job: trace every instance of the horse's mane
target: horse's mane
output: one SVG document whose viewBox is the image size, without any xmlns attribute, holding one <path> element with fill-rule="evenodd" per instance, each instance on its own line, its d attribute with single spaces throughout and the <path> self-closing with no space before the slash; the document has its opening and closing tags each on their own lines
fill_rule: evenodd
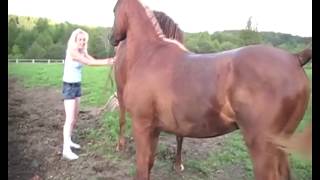
<svg viewBox="0 0 320 180">
<path fill-rule="evenodd" d="M 182 43 L 183 43 L 183 31 L 179 28 L 178 24 L 173 21 L 172 18 L 167 15 L 163 12 L 154 10 L 153 12 L 161 28 L 163 33 L 167 38 L 174 39 Z"/>
</svg>

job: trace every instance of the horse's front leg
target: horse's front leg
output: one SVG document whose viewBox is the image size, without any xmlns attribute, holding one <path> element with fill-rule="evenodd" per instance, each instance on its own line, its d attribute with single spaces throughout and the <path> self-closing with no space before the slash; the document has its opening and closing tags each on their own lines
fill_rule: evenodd
<svg viewBox="0 0 320 180">
<path fill-rule="evenodd" d="M 182 148 L 183 138 L 182 136 L 176 136 L 177 146 L 176 156 L 175 161 L 174 168 L 177 173 L 181 173 L 184 169 L 184 167 L 182 163 L 181 152 Z"/>
<path fill-rule="evenodd" d="M 119 109 L 120 114 L 119 121 L 119 132 L 118 143 L 116 149 L 117 151 L 121 151 L 125 149 L 125 145 L 126 141 L 124 136 L 126 120 L 125 115 L 125 107 L 123 101 L 122 94 L 120 93 L 118 93 Z"/>
<path fill-rule="evenodd" d="M 147 121 L 139 119 L 133 118 L 133 132 L 136 149 L 136 175 L 135 179 L 138 180 L 149 180 L 150 178 L 150 172 L 154 162 L 155 154 L 156 149 L 159 137 L 160 131 L 151 125 L 150 122 L 152 120 Z"/>
</svg>

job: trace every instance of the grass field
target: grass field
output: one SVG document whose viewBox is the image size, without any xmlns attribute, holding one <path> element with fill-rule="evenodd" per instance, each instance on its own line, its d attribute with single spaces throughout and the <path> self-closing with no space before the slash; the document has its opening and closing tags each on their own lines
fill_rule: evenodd
<svg viewBox="0 0 320 180">
<path fill-rule="evenodd" d="M 201 172 L 203 179 L 210 176 L 213 171 L 219 167 L 227 166 L 231 164 L 241 164 L 245 167 L 247 179 L 253 179 L 252 164 L 241 136 L 240 132 L 237 131 L 228 136 L 222 148 L 217 152 L 213 153 L 204 161 L 198 161 L 192 157 L 188 157 L 184 163 L 188 170 Z M 47 86 L 59 89 L 61 89 L 63 66 L 62 64 L 9 64 L 8 68 L 9 76 L 19 77 L 25 86 L 25 87 L 30 88 L 40 86 Z M 110 81 L 108 79 L 108 75 L 110 71 L 110 67 L 84 67 L 83 72 L 83 90 L 82 107 L 98 107 L 103 105 L 111 94 L 115 91 L 115 87 L 111 87 Z M 90 139 L 94 139 L 96 143 L 91 148 L 95 151 L 102 153 L 109 159 L 121 160 L 121 158 L 118 154 L 114 152 L 114 145 L 116 141 L 118 129 L 118 113 L 116 112 L 104 114 L 101 127 L 97 129 L 93 129 L 88 133 L 83 135 Z M 294 155 L 289 158 L 292 163 L 292 170 L 296 179 L 303 180 L 312 179 L 312 167 L 311 163 L 302 159 Z M 297 129 L 301 130 L 312 118 L 312 99 L 302 122 Z M 155 166 L 166 166 L 163 164 L 170 164 L 169 160 L 163 160 L 159 159 Z M 309 78 L 312 79 L 312 69 L 307 69 L 306 71 Z M 128 120 L 127 126 L 130 130 L 130 120 Z M 127 131 L 127 136 L 131 135 L 131 131 Z M 133 164 L 131 171 L 133 175 L 134 169 Z M 158 149 L 161 151 L 161 145 Z"/>
<path fill-rule="evenodd" d="M 63 65 L 61 64 L 9 64 L 8 68 L 8 72 L 10 76 L 14 76 L 18 77 L 22 80 L 25 87 L 30 88 L 37 86 L 47 86 L 61 89 L 62 85 Z M 83 70 L 82 90 L 83 96 L 82 100 L 82 105 L 87 106 L 100 106 L 104 104 L 109 96 L 115 91 L 115 84 L 113 88 L 112 88 L 109 80 L 108 82 L 110 67 L 84 67 Z"/>
</svg>

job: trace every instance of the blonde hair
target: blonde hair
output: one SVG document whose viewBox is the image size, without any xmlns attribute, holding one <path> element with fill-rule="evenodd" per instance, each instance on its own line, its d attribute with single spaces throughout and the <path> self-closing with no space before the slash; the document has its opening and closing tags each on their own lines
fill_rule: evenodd
<svg viewBox="0 0 320 180">
<path fill-rule="evenodd" d="M 73 50 L 77 47 L 76 42 L 77 35 L 81 33 L 85 35 L 85 37 L 86 43 L 84 49 L 84 51 L 87 55 L 87 51 L 89 36 L 87 32 L 79 28 L 77 28 L 77 29 L 73 31 L 68 41 L 67 49 L 67 53 L 71 51 L 72 50 Z"/>
</svg>

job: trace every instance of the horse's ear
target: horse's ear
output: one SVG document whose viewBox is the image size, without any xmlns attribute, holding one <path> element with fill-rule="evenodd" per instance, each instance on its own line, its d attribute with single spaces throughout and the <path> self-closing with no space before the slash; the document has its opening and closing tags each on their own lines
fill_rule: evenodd
<svg viewBox="0 0 320 180">
<path fill-rule="evenodd" d="M 113 10 L 114 14 L 118 6 L 121 2 L 121 0 L 117 0 L 117 2 L 116 2 Z"/>
</svg>

